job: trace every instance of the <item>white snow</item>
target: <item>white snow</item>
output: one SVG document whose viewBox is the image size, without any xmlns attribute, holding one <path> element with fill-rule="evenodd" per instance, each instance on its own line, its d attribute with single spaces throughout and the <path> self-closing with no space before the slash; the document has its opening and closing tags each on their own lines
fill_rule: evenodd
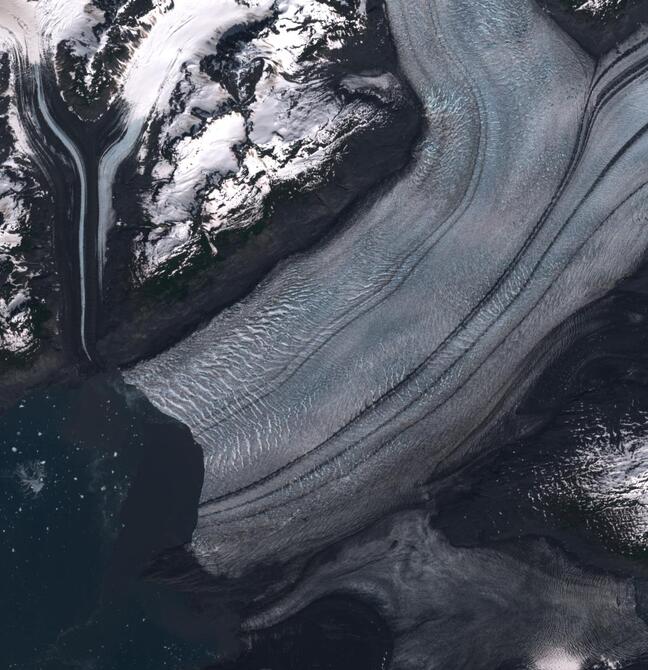
<svg viewBox="0 0 648 670">
<path fill-rule="evenodd" d="M 577 11 L 583 11 L 588 12 L 594 15 L 599 15 L 610 9 L 620 6 L 622 0 L 589 0 L 577 8 Z"/>
<path fill-rule="evenodd" d="M 19 246 L 21 241 L 21 236 L 20 231 L 25 219 L 27 213 L 21 199 L 15 197 L 22 189 L 21 185 L 10 180 L 3 169 L 7 170 L 5 165 L 0 166 L 0 251 L 4 252 Z"/>
<path fill-rule="evenodd" d="M 184 69 L 196 67 L 202 57 L 213 51 L 222 35 L 234 26 L 245 25 L 269 16 L 274 4 L 273 0 L 258 0 L 250 2 L 248 7 L 233 0 L 220 0 L 218 11 L 202 0 L 177 0 L 159 7 L 152 18 L 152 27 L 129 63 L 122 78 L 122 95 L 129 108 L 125 134 L 101 157 L 99 168 L 99 218 L 98 250 L 100 283 L 102 270 L 105 263 L 106 238 L 114 219 L 112 204 L 112 186 L 117 169 L 129 154 L 144 131 L 146 121 L 154 115 L 168 112 L 171 95 Z M 200 101 L 204 106 L 209 100 L 217 101 L 219 96 L 217 89 L 211 88 Z"/>
<path fill-rule="evenodd" d="M 184 105 L 184 111 L 174 115 L 170 121 L 162 128 L 160 140 L 161 145 L 168 141 L 179 138 L 199 128 L 203 123 L 202 118 L 193 112 L 199 111 L 208 114 L 212 114 L 232 99 L 225 89 L 219 84 L 211 80 L 205 73 L 201 72 L 197 64 L 193 63 L 184 69 L 185 73 L 185 80 L 181 82 L 180 87 L 183 93 Z"/>
<path fill-rule="evenodd" d="M 178 143 L 175 154 L 176 162 L 172 180 L 168 185 L 164 186 L 156 199 L 157 209 L 165 220 L 177 221 L 190 215 L 190 208 L 196 197 L 197 190 L 203 187 L 209 175 L 216 173 L 225 175 L 236 170 L 239 164 L 232 148 L 245 140 L 245 120 L 239 113 L 231 113 L 222 117 L 211 120 L 203 131 L 195 137 L 187 136 Z"/>
<path fill-rule="evenodd" d="M 228 30 L 238 25 L 245 25 L 269 16 L 274 4 L 273 0 L 253 0 L 248 7 L 234 0 L 220 0 L 216 12 L 211 4 L 202 0 L 177 0 L 173 3 L 164 3 L 153 18 L 154 22 L 150 31 L 130 62 L 124 75 L 123 96 L 130 106 L 133 118 L 142 121 L 146 119 L 154 106 L 161 102 L 163 110 L 178 80 L 181 66 L 196 62 L 213 51 L 222 35 Z"/>
<path fill-rule="evenodd" d="M 278 182 L 303 176 L 330 158 L 316 146 L 332 134 L 329 125 L 340 114 L 341 102 L 317 80 L 299 81 L 302 55 L 314 45 L 321 44 L 332 50 L 341 44 L 340 28 L 359 29 L 364 10 L 358 11 L 354 24 L 325 2 L 306 0 L 249 0 L 219 0 L 217 12 L 206 0 L 156 0 L 153 10 L 140 21 L 143 33 L 120 77 L 117 88 L 128 109 L 123 136 L 101 156 L 99 170 L 100 215 L 98 241 L 99 283 L 105 261 L 107 232 L 113 224 L 112 189 L 117 169 L 146 133 L 151 120 L 167 117 L 159 143 L 176 141 L 172 163 L 160 159 L 152 173 L 160 188 L 145 204 L 153 224 L 161 228 L 153 237 L 151 255 L 162 262 L 161 250 L 177 249 L 177 225 L 183 223 L 201 207 L 207 218 L 205 230 L 220 228 L 231 214 L 246 205 L 249 214 L 262 212 L 264 199 Z M 93 60 L 106 44 L 106 33 L 94 32 L 105 20 L 105 14 L 86 0 L 6 0 L 0 9 L 0 22 L 34 63 L 45 53 L 50 58 L 59 42 L 66 41 L 74 55 L 86 58 L 86 84 L 91 81 Z M 231 96 L 199 70 L 200 59 L 213 52 L 222 36 L 230 29 L 275 17 L 274 27 L 254 42 L 254 56 L 266 64 L 250 108 L 249 122 L 223 108 Z M 184 96 L 184 112 L 171 108 L 172 96 L 178 89 Z M 232 149 L 246 140 L 254 145 L 238 160 Z M 238 186 L 229 177 L 239 169 Z"/>
<path fill-rule="evenodd" d="M 88 56 L 93 54 L 99 46 L 99 41 L 92 29 L 105 21 L 104 12 L 87 0 L 39 0 L 37 7 L 41 34 L 46 38 L 52 48 L 62 41 L 68 41 L 72 48 L 72 52 L 78 56 Z"/>
<path fill-rule="evenodd" d="M 0 230 L 0 248 L 4 251 L 10 250 L 21 245 L 22 240 L 22 236 L 18 233 L 8 232 L 4 230 Z M 2 202 L 0 199 L 0 209 L 2 206 Z"/>
<path fill-rule="evenodd" d="M 159 248 L 159 236 L 200 207 L 202 229 L 208 233 L 225 228 L 240 228 L 255 224 L 263 214 L 266 199 L 279 183 L 298 179 L 306 186 L 331 158 L 330 146 L 342 128 L 362 123 L 357 106 L 345 104 L 333 90 L 318 68 L 327 58 L 312 52 L 313 45 L 320 44 L 330 49 L 340 44 L 337 36 L 343 31 L 360 33 L 364 26 L 361 13 L 350 19 L 325 3 L 291 0 L 278 4 L 276 17 L 271 28 L 262 31 L 239 51 L 235 61 L 240 68 L 262 62 L 262 71 L 246 106 L 247 123 L 241 116 L 240 133 L 230 134 L 230 148 L 209 132 L 219 118 L 232 117 L 225 104 L 233 101 L 228 92 L 200 71 L 195 60 L 181 67 L 182 81 L 173 91 L 185 111 L 169 113 L 171 106 L 161 98 L 155 109 L 156 114 L 167 114 L 158 142 L 158 155 L 171 147 L 173 160 L 159 158 L 152 176 L 162 184 L 157 192 L 146 200 L 145 207 L 151 223 L 158 228 L 152 236 L 154 248 Z M 367 89 L 392 89 L 399 84 L 387 74 L 357 78 L 349 82 L 348 90 Z M 219 151 L 226 157 L 233 157 L 232 147 L 243 142 L 237 166 L 232 162 L 228 173 L 209 153 Z M 144 249 L 146 267 L 154 269 L 153 256 L 161 264 L 166 260 L 155 251 Z M 217 252 L 214 241 L 207 235 L 213 251 Z M 142 166 L 148 158 L 143 152 L 140 157 Z M 173 141 L 183 135 L 192 135 L 178 142 Z"/>
<path fill-rule="evenodd" d="M 577 475 L 578 483 L 590 500 L 592 505 L 606 509 L 615 509 L 622 514 L 622 523 L 617 522 L 618 530 L 626 541 L 643 545 L 648 529 L 648 434 L 646 434 L 646 424 L 627 423 L 622 421 L 619 434 L 620 442 L 617 447 L 614 443 L 616 438 L 609 435 L 605 431 L 591 439 L 584 442 L 577 452 L 574 471 Z M 648 422 L 648 415 L 643 418 Z"/>
<path fill-rule="evenodd" d="M 0 5 L 0 42 L 16 48 L 22 52 L 28 60 L 34 63 L 39 61 L 40 53 L 40 43 L 37 16 L 37 6 L 25 0 L 4 0 Z"/>
<path fill-rule="evenodd" d="M 112 189 L 117 169 L 139 144 L 142 162 L 151 158 L 142 154 L 153 120 L 164 122 L 152 174 L 156 188 L 142 203 L 155 229 L 139 245 L 144 247 L 144 266 L 153 270 L 188 244 L 195 229 L 195 217 L 200 213 L 204 232 L 254 224 L 262 214 L 267 196 L 280 183 L 300 178 L 305 185 L 331 157 L 326 148 L 347 126 L 362 123 L 357 107 L 349 108 L 318 76 L 317 61 L 325 62 L 326 57 L 313 55 L 313 46 L 334 49 L 343 43 L 344 33 L 359 32 L 364 26 L 364 4 L 351 19 L 322 0 L 219 0 L 217 10 L 206 0 L 154 0 L 153 8 L 133 29 L 141 35 L 116 83 L 127 110 L 122 136 L 104 153 L 99 162 L 99 225 L 97 249 L 100 288 L 105 261 L 107 233 L 113 224 Z M 88 0 L 6 0 L 0 8 L 0 25 L 32 62 L 51 57 L 60 41 L 67 43 L 74 55 L 85 58 L 86 84 L 92 79 L 93 61 L 107 44 L 107 33 L 100 27 L 107 17 Z M 202 57 L 213 53 L 222 37 L 231 29 L 273 18 L 272 29 L 261 31 L 242 57 L 245 63 L 263 62 L 263 70 L 252 99 L 248 101 L 246 116 L 231 110 L 231 95 L 199 69 Z M 387 91 L 395 82 L 379 75 L 350 79 L 344 84 L 349 92 L 363 87 Z M 0 244 L 7 248 L 21 244 L 17 232 L 8 223 L 0 234 Z M 11 121 L 19 144 L 29 148 L 17 118 Z M 160 148 L 172 148 L 172 160 L 163 159 Z M 303 77 L 304 59 L 310 64 L 309 77 Z M 0 201 L 0 207 L 10 216 L 11 206 Z M 85 232 L 81 221 L 79 242 L 82 246 Z M 85 287 L 82 277 L 82 313 Z M 76 162 L 74 147 L 68 147 Z"/>
<path fill-rule="evenodd" d="M 252 148 L 247 151 L 241 168 L 245 170 L 246 178 L 241 180 L 234 177 L 223 180 L 219 185 L 208 193 L 203 204 L 203 213 L 206 217 L 206 222 L 202 224 L 207 231 L 213 231 L 226 227 L 238 227 L 259 219 L 262 214 L 264 201 L 272 190 L 272 184 L 266 164 L 256 148 Z"/>
<path fill-rule="evenodd" d="M 167 261 L 182 249 L 191 240 L 191 221 L 184 221 L 166 226 L 161 226 L 154 231 L 146 241 L 146 253 L 142 259 L 143 265 L 142 272 L 147 273 L 154 272 L 160 264 Z"/>
<path fill-rule="evenodd" d="M 395 88 L 396 81 L 394 75 L 390 73 L 385 73 L 377 75 L 348 75 L 341 80 L 341 85 L 349 91 L 371 91 L 383 93 L 387 93 Z"/>
<path fill-rule="evenodd" d="M 12 140 L 12 153 L 0 166 L 0 260 L 5 271 L 0 298 L 0 349 L 5 353 L 21 354 L 30 350 L 35 343 L 32 320 L 30 281 L 34 272 L 28 268 L 21 247 L 24 235 L 29 226 L 30 206 L 23 196 L 28 177 L 25 173 L 25 161 L 29 161 L 30 148 L 15 106 L 15 72 L 12 66 L 7 95 L 9 99 L 9 107 L 6 114 L 0 117 L 0 123 L 5 125 Z M 11 47 L 22 48 L 19 33 L 0 30 L 0 40 L 8 38 Z M 4 26 L 8 25 L 8 18 L 0 11 L 0 21 L 5 21 Z M 8 3 L 4 9 L 12 6 Z"/>
<path fill-rule="evenodd" d="M 564 649 L 558 648 L 547 651 L 535 660 L 534 670 L 581 670 L 583 666 L 583 660 Z"/>
<path fill-rule="evenodd" d="M 45 51 L 51 56 L 60 41 L 68 40 L 75 55 L 85 56 L 96 50 L 98 42 L 91 28 L 104 21 L 104 13 L 87 0 L 40 0 L 34 3 L 27 0 L 4 0 L 0 5 L 0 33 L 12 33 L 11 38 L 32 63 L 37 63 Z"/>
</svg>

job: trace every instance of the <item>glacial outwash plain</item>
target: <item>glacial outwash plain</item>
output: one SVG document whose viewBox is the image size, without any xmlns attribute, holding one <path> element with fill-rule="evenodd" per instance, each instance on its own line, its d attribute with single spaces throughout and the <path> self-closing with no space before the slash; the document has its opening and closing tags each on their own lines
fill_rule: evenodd
<svg viewBox="0 0 648 670">
<path fill-rule="evenodd" d="M 0 0 L 0 495 L 1 593 L 10 605 L 0 625 L 8 670 L 264 670 L 648 670 L 648 2 L 636 0 Z"/>
</svg>

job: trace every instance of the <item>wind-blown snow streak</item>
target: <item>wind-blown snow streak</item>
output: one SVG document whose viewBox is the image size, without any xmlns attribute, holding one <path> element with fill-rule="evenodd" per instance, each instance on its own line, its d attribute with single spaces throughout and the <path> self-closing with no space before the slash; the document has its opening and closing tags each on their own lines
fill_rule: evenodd
<svg viewBox="0 0 648 670">
<path fill-rule="evenodd" d="M 38 62 L 40 55 L 40 43 L 37 28 L 37 18 L 34 4 L 26 2 L 26 0 L 6 0 L 0 8 L 0 30 L 3 40 L 8 39 L 9 46 L 24 54 L 25 59 L 30 63 Z"/>
<path fill-rule="evenodd" d="M 285 263 L 247 299 L 174 348 L 125 374 L 161 409 L 186 423 L 204 449 L 206 474 L 194 548 L 201 561 L 215 572 L 243 570 L 252 561 L 290 555 L 333 540 L 393 507 L 416 500 L 429 476 L 440 475 L 478 449 L 481 433 L 508 409 L 532 379 L 534 351 L 553 329 L 637 266 L 648 244 L 645 208 L 648 159 L 648 45 L 638 38 L 597 66 L 530 0 L 388 0 L 387 7 L 403 70 L 425 105 L 429 128 L 411 170 L 353 216 L 344 231 L 314 252 Z"/>
<path fill-rule="evenodd" d="M 102 13 L 87 0 L 39 0 L 35 2 L 28 0 L 3 0 L 0 10 L 0 30 L 10 32 L 19 52 L 23 53 L 27 63 L 36 64 L 45 56 L 50 56 L 60 41 L 68 40 L 80 51 L 91 49 L 95 40 L 92 30 L 102 19 Z"/>
</svg>

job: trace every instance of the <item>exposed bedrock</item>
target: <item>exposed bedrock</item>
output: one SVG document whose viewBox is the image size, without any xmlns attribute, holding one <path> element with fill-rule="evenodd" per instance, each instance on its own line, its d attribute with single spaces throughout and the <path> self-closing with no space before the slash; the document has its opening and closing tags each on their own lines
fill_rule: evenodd
<svg viewBox="0 0 648 670">
<path fill-rule="evenodd" d="M 52 162 L 48 156 L 51 138 L 39 135 L 39 124 L 32 102 L 35 91 L 33 78 L 25 75 L 24 63 L 16 58 L 11 34 L 6 31 L 0 11 L 0 405 L 13 403 L 26 387 L 53 378 L 67 359 L 59 318 L 63 307 L 61 274 L 66 261 L 53 257 L 52 249 L 57 233 L 57 223 L 68 215 L 69 202 L 55 200 L 57 195 L 69 185 L 62 176 L 51 171 Z"/>
<path fill-rule="evenodd" d="M 133 137 L 130 155 L 124 155 L 123 140 L 101 157 L 100 178 L 112 187 L 113 220 L 117 225 L 106 226 L 103 318 L 100 327 L 98 348 L 105 362 L 123 364 L 148 356 L 174 343 L 222 308 L 241 298 L 284 257 L 312 246 L 333 227 L 342 211 L 372 186 L 405 165 L 420 129 L 421 113 L 415 98 L 401 75 L 381 3 L 290 2 L 252 4 L 256 12 L 227 31 L 209 49 L 188 48 L 183 66 L 173 73 L 144 122 L 131 118 L 129 127 L 140 122 L 142 135 Z M 161 17 L 173 28 L 183 17 L 180 5 Z M 144 75 L 147 64 L 136 54 L 131 65 L 132 77 Z M 199 3 L 186 4 L 192 22 L 204 22 Z M 152 29 L 142 48 L 163 39 Z M 224 32 L 225 17 L 216 27 Z M 244 7 L 231 3 L 241 14 Z"/>
<path fill-rule="evenodd" d="M 532 1 L 490 0 L 486 2 L 389 0 L 387 7 L 402 67 L 425 106 L 428 128 L 411 170 L 353 213 L 344 229 L 315 250 L 281 266 L 248 297 L 177 346 L 125 373 L 159 408 L 186 423 L 204 450 L 206 475 L 193 547 L 202 563 L 215 573 L 244 571 L 251 562 L 287 557 L 348 534 L 387 510 L 419 499 L 429 478 L 442 476 L 483 446 L 482 437 L 515 402 L 551 354 L 548 337 L 560 323 L 603 294 L 640 263 L 648 241 L 645 210 L 647 153 L 648 48 L 638 35 L 595 68 L 593 61 Z"/>
<path fill-rule="evenodd" d="M 22 143 L 7 170 L 33 163 L 47 188 L 37 194 L 7 181 L 3 202 L 13 205 L 12 221 L 3 228 L 0 244 L 16 252 L 9 264 L 22 263 L 24 246 L 41 248 L 43 282 L 21 265 L 5 285 L 0 304 L 0 358 L 6 345 L 20 353 L 30 370 L 0 379 L 0 406 L 14 401 L 27 387 L 84 373 L 96 365 L 110 367 L 154 355 L 245 294 L 283 258 L 315 244 L 334 226 L 341 212 L 368 189 L 406 164 L 421 123 L 420 107 L 399 68 L 380 1 L 292 0 L 224 0 L 218 13 L 199 0 L 170 3 L 163 0 L 38 0 L 8 0 L 0 10 L 0 38 L 11 54 L 10 92 L 3 99 L 7 150 L 16 139 Z M 54 341 L 55 354 L 42 370 L 41 355 Z M 37 197 L 44 196 L 52 212 L 36 212 Z M 28 280 L 47 288 L 35 301 Z M 21 107 L 10 97 L 22 90 Z M 30 309 L 43 307 L 33 319 Z"/>
<path fill-rule="evenodd" d="M 587 51 L 595 56 L 603 55 L 617 46 L 636 31 L 639 25 L 648 23 L 648 5 L 642 0 L 538 0 L 541 7 L 570 35 Z"/>
</svg>

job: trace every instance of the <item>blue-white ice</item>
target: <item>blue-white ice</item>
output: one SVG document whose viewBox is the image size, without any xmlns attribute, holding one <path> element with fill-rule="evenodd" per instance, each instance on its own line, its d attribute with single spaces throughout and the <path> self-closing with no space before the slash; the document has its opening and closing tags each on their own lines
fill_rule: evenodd
<svg viewBox="0 0 648 670">
<path fill-rule="evenodd" d="M 204 563 L 217 572 L 260 558 L 305 549 L 350 532 L 385 510 L 417 499 L 429 477 L 439 475 L 480 448 L 483 432 L 511 408 L 548 353 L 543 343 L 556 326 L 601 295 L 638 264 L 648 244 L 645 210 L 648 138 L 645 134 L 648 75 L 629 75 L 648 53 L 646 45 L 596 64 L 530 0 L 436 0 L 388 0 L 387 9 L 404 71 L 424 104 L 428 127 L 409 170 L 356 208 L 342 231 L 316 250 L 285 262 L 247 299 L 216 317 L 203 329 L 169 351 L 125 373 L 158 407 L 189 425 L 205 452 L 206 475 L 194 547 Z M 607 89 L 618 76 L 621 85 Z"/>
</svg>

